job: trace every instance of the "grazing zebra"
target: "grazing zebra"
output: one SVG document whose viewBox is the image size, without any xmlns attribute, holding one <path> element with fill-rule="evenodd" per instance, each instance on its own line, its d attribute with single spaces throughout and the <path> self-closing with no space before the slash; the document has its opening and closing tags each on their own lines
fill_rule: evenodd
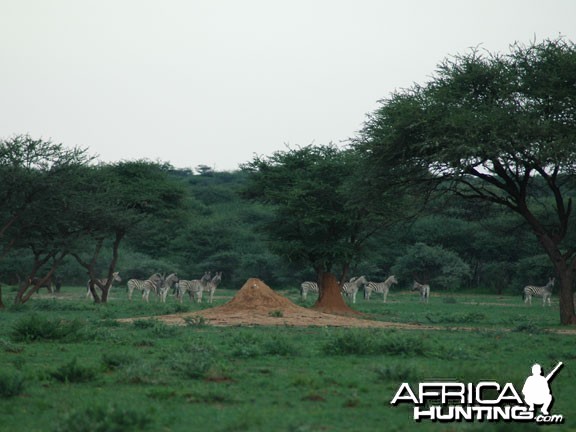
<svg viewBox="0 0 576 432">
<path fill-rule="evenodd" d="M 35 278 L 28 278 L 28 281 L 29 285 L 33 285 L 34 287 L 38 286 L 37 292 L 39 292 L 40 288 L 46 288 L 52 295 L 54 292 L 53 284 L 52 280 L 52 277 L 50 277 L 43 283 L 41 283 L 41 278 L 37 277 L 33 277 Z"/>
<path fill-rule="evenodd" d="M 420 301 L 425 302 L 423 301 L 428 302 L 430 294 L 430 288 L 429 284 L 421 284 L 416 281 L 415 280 L 412 289 L 412 291 L 419 291 L 420 295 Z"/>
<path fill-rule="evenodd" d="M 209 292 L 209 303 L 212 303 L 215 290 L 221 281 L 222 272 L 216 272 L 216 275 L 208 282 L 204 288 L 206 290 Z"/>
<path fill-rule="evenodd" d="M 397 284 L 398 282 L 394 275 L 389 276 L 384 282 L 379 283 L 373 282 L 368 282 L 364 287 L 364 296 L 366 300 L 369 300 L 372 292 L 381 293 L 383 294 L 383 302 L 387 302 L 386 301 L 390 286 L 393 284 Z"/>
<path fill-rule="evenodd" d="M 177 297 L 180 303 L 182 303 L 183 296 L 188 291 L 190 298 L 191 301 L 196 301 L 201 304 L 203 291 L 206 286 L 211 280 L 211 272 L 205 272 L 203 276 L 200 280 L 180 280 L 178 284 Z"/>
<path fill-rule="evenodd" d="M 168 292 L 174 287 L 178 285 L 179 281 L 178 276 L 174 273 L 172 273 L 164 279 L 158 291 L 160 298 L 161 302 L 165 303 Z"/>
<path fill-rule="evenodd" d="M 149 297 L 150 291 L 157 292 L 162 285 L 164 280 L 162 276 L 157 273 L 148 278 L 147 280 L 130 279 L 127 283 L 128 291 L 128 297 L 131 302 L 132 298 L 132 294 L 135 289 L 142 291 L 142 299 L 149 303 Z"/>
<path fill-rule="evenodd" d="M 535 286 L 529 285 L 524 287 L 523 291 L 524 303 L 528 303 L 531 305 L 532 296 L 538 296 L 543 298 L 543 307 L 548 301 L 548 305 L 551 306 L 551 300 L 552 290 L 555 282 L 555 278 L 549 278 L 548 283 L 544 286 Z"/>
<path fill-rule="evenodd" d="M 319 293 L 319 290 L 318 285 L 316 282 L 306 281 L 301 283 L 300 293 L 301 295 L 302 300 L 306 300 L 308 292 L 315 293 Z"/>
<path fill-rule="evenodd" d="M 353 303 L 356 303 L 356 295 L 361 285 L 367 284 L 368 282 L 364 275 L 356 278 L 351 278 L 350 281 L 343 284 L 341 291 L 345 294 L 350 298 L 351 297 Z"/>
<path fill-rule="evenodd" d="M 102 286 L 104 286 L 107 284 L 108 280 L 107 278 L 101 278 L 103 279 L 98 279 L 94 281 L 94 285 L 93 283 L 94 288 Z M 119 275 L 119 272 L 114 272 L 112 275 L 112 281 L 110 285 L 110 290 L 111 290 L 114 282 L 121 282 L 122 280 Z M 87 283 L 87 287 L 86 298 L 93 298 L 92 292 L 90 290 L 90 279 Z M 102 288 L 100 288 L 101 290 L 102 292 Z"/>
</svg>

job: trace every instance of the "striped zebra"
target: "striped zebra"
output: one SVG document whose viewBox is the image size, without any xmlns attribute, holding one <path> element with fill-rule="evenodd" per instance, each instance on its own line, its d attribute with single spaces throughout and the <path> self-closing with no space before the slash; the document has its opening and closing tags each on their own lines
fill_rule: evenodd
<svg viewBox="0 0 576 432">
<path fill-rule="evenodd" d="M 347 295 L 347 297 L 352 298 L 352 303 L 356 303 L 356 295 L 361 285 L 366 285 L 368 282 L 364 275 L 363 276 L 351 278 L 349 282 L 344 283 L 341 289 L 342 293 Z"/>
<path fill-rule="evenodd" d="M 531 305 L 532 296 L 537 296 L 543 298 L 543 307 L 547 302 L 550 307 L 551 305 L 551 300 L 552 290 L 555 282 L 555 278 L 549 278 L 548 283 L 544 286 L 535 286 L 529 285 L 524 287 L 523 291 L 524 303 L 528 303 Z"/>
<path fill-rule="evenodd" d="M 319 293 L 319 290 L 318 285 L 316 282 L 306 281 L 301 283 L 300 288 L 300 292 L 302 300 L 306 300 L 308 292 L 309 293 Z"/>
<path fill-rule="evenodd" d="M 423 301 L 428 302 L 430 294 L 430 285 L 428 284 L 421 284 L 416 281 L 415 280 L 412 289 L 412 291 L 419 291 L 420 295 L 420 301 L 425 302 Z"/>
<path fill-rule="evenodd" d="M 191 301 L 195 301 L 201 304 L 203 291 L 206 286 L 211 280 L 211 272 L 205 272 L 203 276 L 200 280 L 180 280 L 178 284 L 177 297 L 179 302 L 182 303 L 183 297 L 186 292 L 188 292 Z"/>
<path fill-rule="evenodd" d="M 128 293 L 128 298 L 131 302 L 132 298 L 132 294 L 134 290 L 142 291 L 142 299 L 149 303 L 149 295 L 151 291 L 156 293 L 162 285 L 164 280 L 163 276 L 157 273 L 156 273 L 145 280 L 131 279 L 127 281 Z"/>
<path fill-rule="evenodd" d="M 204 288 L 204 290 L 208 291 L 209 295 L 209 303 L 212 303 L 214 294 L 217 287 L 221 281 L 222 272 L 216 272 L 216 275 L 208 282 Z"/>
<path fill-rule="evenodd" d="M 381 293 L 383 294 L 383 302 L 386 302 L 387 297 L 391 284 L 397 284 L 398 282 L 394 275 L 389 276 L 384 282 L 379 283 L 373 282 L 368 282 L 364 287 L 364 296 L 366 300 L 370 300 L 370 296 L 372 292 Z"/>
<path fill-rule="evenodd" d="M 160 297 L 160 301 L 164 303 L 166 302 L 166 298 L 168 294 L 168 293 L 172 288 L 177 286 L 179 282 L 179 280 L 176 274 L 172 273 L 164 279 L 158 291 Z"/>
<path fill-rule="evenodd" d="M 93 284 L 94 288 L 107 285 L 108 279 L 109 278 L 101 278 L 103 279 L 99 279 L 95 280 Z M 119 272 L 114 272 L 112 275 L 112 281 L 109 289 L 111 290 L 114 282 L 121 282 L 122 280 L 120 276 L 119 277 Z M 90 279 L 87 283 L 87 287 L 86 298 L 93 298 L 92 292 L 90 290 L 90 281 L 91 283 Z M 100 288 L 101 290 L 102 292 L 102 288 Z"/>
</svg>

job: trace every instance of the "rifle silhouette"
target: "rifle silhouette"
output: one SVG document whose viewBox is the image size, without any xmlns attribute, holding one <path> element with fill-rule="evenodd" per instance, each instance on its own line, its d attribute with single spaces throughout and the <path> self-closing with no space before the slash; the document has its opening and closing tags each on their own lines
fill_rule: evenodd
<svg viewBox="0 0 576 432">
<path fill-rule="evenodd" d="M 559 362 L 556 366 L 545 378 L 548 383 L 559 370 L 563 365 L 563 362 Z"/>
</svg>

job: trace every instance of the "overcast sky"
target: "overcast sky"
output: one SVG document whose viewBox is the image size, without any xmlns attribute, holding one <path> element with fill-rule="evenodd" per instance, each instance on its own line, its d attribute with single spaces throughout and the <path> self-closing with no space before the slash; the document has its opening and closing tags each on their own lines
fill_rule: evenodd
<svg viewBox="0 0 576 432">
<path fill-rule="evenodd" d="M 280 149 L 311 144 L 344 143 L 361 128 L 367 114 L 378 108 L 378 101 L 396 90 L 428 81 L 443 58 L 480 46 L 491 52 L 507 52 L 510 44 L 563 36 L 576 41 L 576 0 L 284 0 L 0 0 L 0 140 L 25 133 L 71 147 L 82 146 L 105 162 L 143 158 L 168 162 L 179 168 L 192 168 L 203 163 L 220 170 L 232 170 L 257 155 L 269 155 Z"/>
</svg>

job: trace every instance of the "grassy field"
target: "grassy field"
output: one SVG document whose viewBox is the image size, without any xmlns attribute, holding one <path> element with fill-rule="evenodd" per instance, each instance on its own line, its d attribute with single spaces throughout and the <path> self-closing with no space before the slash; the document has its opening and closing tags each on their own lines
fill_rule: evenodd
<svg viewBox="0 0 576 432">
<path fill-rule="evenodd" d="M 193 311 L 210 305 L 177 304 L 171 297 L 166 304 L 141 302 L 139 298 L 129 303 L 123 290 L 115 290 L 108 305 L 94 305 L 83 297 L 83 288 L 64 287 L 55 298 L 43 293 L 20 307 L 10 306 L 0 313 L 0 431 L 279 431 L 458 431 L 529 430 L 564 431 L 576 430 L 576 406 L 571 400 L 575 386 L 576 334 L 558 334 L 558 305 L 544 308 L 536 301 L 532 307 L 524 306 L 519 297 L 441 294 L 432 296 L 429 304 L 420 304 L 415 294 L 392 292 L 386 305 L 379 298 L 366 303 L 360 296 L 355 308 L 377 320 L 438 326 L 441 330 L 412 330 L 269 327 L 213 327 L 201 320 L 191 320 L 183 327 L 169 326 L 150 316 Z M 533 363 L 540 363 L 547 372 L 560 360 L 566 364 L 550 385 L 555 399 L 551 413 L 564 415 L 565 424 L 554 426 L 499 422 L 451 423 L 413 422 L 411 405 L 390 406 L 390 402 L 401 383 L 438 380 L 511 382 L 520 391 Z M 224 303 L 235 291 L 219 290 L 215 305 Z M 131 324 L 119 324 L 116 318 L 140 317 Z M 297 291 L 281 292 L 298 303 Z M 9 305 L 12 293 L 5 293 L 4 302 Z"/>
</svg>

